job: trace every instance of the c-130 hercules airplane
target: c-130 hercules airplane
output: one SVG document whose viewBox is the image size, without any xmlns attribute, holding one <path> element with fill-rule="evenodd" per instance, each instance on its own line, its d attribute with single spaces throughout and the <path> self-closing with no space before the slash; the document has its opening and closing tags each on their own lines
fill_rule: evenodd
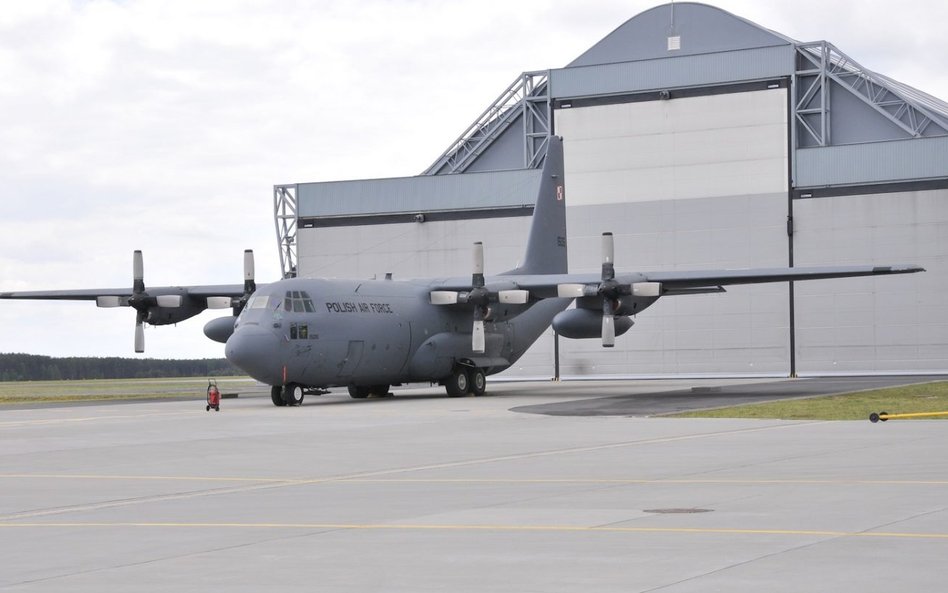
<svg viewBox="0 0 948 593">
<path fill-rule="evenodd" d="M 524 257 L 519 267 L 495 276 L 484 276 L 482 244 L 474 243 L 473 275 L 468 278 L 397 280 L 354 280 L 291 278 L 256 286 L 251 252 L 245 252 L 245 284 L 145 288 L 141 251 L 134 253 L 132 289 L 17 292 L 0 293 L 4 299 L 95 300 L 99 307 L 129 306 L 136 310 L 136 352 L 144 352 L 143 324 L 162 325 L 180 322 L 210 308 L 232 308 L 235 315 L 213 320 L 203 328 L 207 337 L 225 344 L 226 359 L 255 379 L 271 386 L 272 402 L 278 406 L 301 404 L 304 394 L 345 385 L 354 399 L 387 394 L 390 386 L 408 383 L 439 383 L 450 396 L 485 393 L 487 375 L 501 372 L 515 363 L 551 324 L 560 336 L 577 339 L 600 338 L 606 348 L 633 325 L 631 318 L 664 296 L 723 292 L 728 285 L 924 272 L 919 266 L 861 266 L 627 273 L 615 273 L 612 233 L 603 233 L 601 274 L 568 274 L 562 138 L 551 137 Z"/>
</svg>

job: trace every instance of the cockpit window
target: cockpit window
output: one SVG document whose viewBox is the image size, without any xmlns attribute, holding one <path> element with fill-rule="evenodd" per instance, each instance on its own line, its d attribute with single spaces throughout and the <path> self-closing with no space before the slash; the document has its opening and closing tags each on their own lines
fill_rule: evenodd
<svg viewBox="0 0 948 593">
<path fill-rule="evenodd" d="M 306 291 L 286 291 L 283 306 L 285 311 L 299 313 L 307 312 L 311 313 L 316 311 L 311 298 Z"/>
<path fill-rule="evenodd" d="M 247 304 L 247 308 L 251 309 L 255 309 L 266 308 L 268 304 L 269 300 L 269 295 L 252 295 Z"/>
</svg>

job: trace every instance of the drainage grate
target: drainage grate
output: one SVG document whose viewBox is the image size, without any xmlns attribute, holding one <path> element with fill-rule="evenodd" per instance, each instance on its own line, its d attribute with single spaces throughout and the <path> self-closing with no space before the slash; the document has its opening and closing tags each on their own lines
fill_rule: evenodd
<svg viewBox="0 0 948 593">
<path fill-rule="evenodd" d="M 712 512 L 712 509 L 690 508 L 667 508 L 663 509 L 646 509 L 642 512 L 648 513 L 661 514 L 684 514 L 699 513 Z"/>
</svg>

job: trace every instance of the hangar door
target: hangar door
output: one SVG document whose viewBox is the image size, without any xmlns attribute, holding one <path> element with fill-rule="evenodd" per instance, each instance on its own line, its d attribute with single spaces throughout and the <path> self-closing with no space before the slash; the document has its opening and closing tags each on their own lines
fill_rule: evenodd
<svg viewBox="0 0 948 593">
<path fill-rule="evenodd" d="M 593 104 L 575 101 L 555 111 L 556 133 L 564 138 L 571 271 L 598 271 L 600 264 L 600 235 L 604 230 L 615 233 L 617 269 L 631 271 L 787 266 L 788 260 L 786 225 L 788 210 L 788 133 L 786 89 L 777 88 L 625 103 Z M 562 375 L 722 373 L 787 373 L 789 366 L 789 298 L 786 285 L 731 287 L 729 294 L 665 298 L 637 317 L 635 326 L 608 351 L 594 341 L 561 340 Z"/>
</svg>

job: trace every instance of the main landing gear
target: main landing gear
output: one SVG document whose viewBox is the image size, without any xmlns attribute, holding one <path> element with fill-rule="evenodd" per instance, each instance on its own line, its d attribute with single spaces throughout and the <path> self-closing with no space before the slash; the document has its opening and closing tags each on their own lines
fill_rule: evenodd
<svg viewBox="0 0 948 593">
<path fill-rule="evenodd" d="M 454 369 L 451 375 L 444 380 L 444 386 L 449 397 L 459 397 L 470 394 L 477 396 L 482 396 L 486 391 L 486 375 L 482 369 L 473 367 L 458 365 Z"/>
</svg>

